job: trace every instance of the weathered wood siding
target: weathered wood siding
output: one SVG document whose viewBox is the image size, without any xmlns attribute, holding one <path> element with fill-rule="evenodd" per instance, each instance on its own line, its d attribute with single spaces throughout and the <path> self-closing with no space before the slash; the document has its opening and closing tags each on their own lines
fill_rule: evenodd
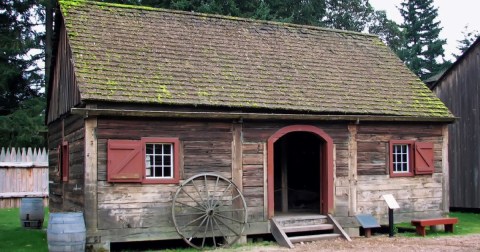
<svg viewBox="0 0 480 252">
<path fill-rule="evenodd" d="M 401 207 L 396 212 L 396 221 L 406 221 L 411 217 L 434 216 L 440 215 L 449 210 L 444 208 L 444 197 L 443 192 L 444 188 L 443 169 L 443 137 L 442 125 L 410 124 L 375 124 L 362 123 L 352 126 L 356 128 L 352 133 L 356 147 L 351 149 L 351 156 L 356 155 L 357 174 L 353 176 L 338 176 L 336 182 L 336 206 L 349 205 L 348 215 L 344 212 L 337 212 L 336 216 L 346 217 L 361 213 L 368 213 L 375 216 L 385 223 L 388 221 L 388 209 L 382 195 L 387 194 L 393 194 Z M 389 140 L 412 140 L 422 142 L 430 142 L 434 144 L 434 155 L 435 173 L 431 175 L 416 175 L 412 177 L 391 178 L 389 174 Z M 343 225 L 356 225 L 352 218 L 342 218 Z M 341 198 L 342 195 L 350 193 L 349 200 L 354 202 L 343 202 L 348 198 Z M 351 183 L 352 178 L 356 183 Z M 356 195 L 350 195 L 353 191 Z"/>
<path fill-rule="evenodd" d="M 143 137 L 175 137 L 180 139 L 180 160 L 181 181 L 202 172 L 214 172 L 232 180 L 232 143 L 233 139 L 232 124 L 228 122 L 209 122 L 176 120 L 122 119 L 108 119 L 98 118 L 96 134 L 98 143 L 98 175 L 98 234 L 114 241 L 161 239 L 168 239 L 179 238 L 172 223 L 171 214 L 172 199 L 179 184 L 151 184 L 125 183 L 107 183 L 107 139 L 139 139 Z M 138 229 L 144 229 L 148 227 L 148 231 L 138 235 Z M 124 234 L 121 239 L 113 234 Z"/>
<path fill-rule="evenodd" d="M 480 77 L 479 73 L 480 65 L 480 40 L 477 40 L 474 44 L 439 81 L 434 89 L 435 93 L 458 119 L 454 123 L 449 126 L 450 143 L 449 148 L 450 178 L 450 206 L 457 208 L 480 208 L 480 97 Z"/>
<path fill-rule="evenodd" d="M 50 77 L 51 81 L 49 89 L 48 111 L 47 118 L 47 122 L 50 123 L 56 120 L 62 115 L 66 114 L 73 106 L 80 104 L 80 95 L 76 81 L 74 69 L 74 61 L 66 33 L 64 25 L 62 24 L 57 27 L 61 27 L 57 32 L 57 42 L 56 53 L 53 60 L 53 71 Z"/>
<path fill-rule="evenodd" d="M 57 120 L 49 125 L 49 168 L 50 194 L 49 203 L 51 212 L 68 211 L 83 211 L 84 207 L 84 178 L 85 170 L 84 150 L 85 146 L 84 135 L 84 121 L 82 117 L 72 115 L 60 120 Z M 63 141 L 67 141 L 69 145 L 69 178 L 67 182 L 63 182 L 58 161 L 59 147 Z"/>
<path fill-rule="evenodd" d="M 180 139 L 181 171 L 181 181 L 202 172 L 215 172 L 235 181 L 240 185 L 248 206 L 249 233 L 268 233 L 267 214 L 267 154 L 266 145 L 268 138 L 283 127 L 299 124 L 306 124 L 318 127 L 324 131 L 333 139 L 334 147 L 335 215 L 344 226 L 357 227 L 354 216 L 359 213 L 371 213 L 385 222 L 387 210 L 386 204 L 381 195 L 389 193 L 394 195 L 402 207 L 397 214 L 397 222 L 415 216 L 428 216 L 439 215 L 444 212 L 443 201 L 443 125 L 370 123 L 351 124 L 339 122 L 252 122 L 234 123 L 227 121 L 218 121 L 142 119 L 103 118 L 99 117 L 97 122 L 95 131 L 97 142 L 97 183 L 96 230 L 91 234 L 112 241 L 124 241 L 178 238 L 171 220 L 171 208 L 172 198 L 178 185 L 126 183 L 107 183 L 107 139 L 140 139 L 144 137 L 176 137 Z M 390 140 L 408 140 L 434 142 L 435 154 L 435 174 L 402 178 L 390 178 L 388 166 L 388 145 Z M 236 175 L 236 170 L 241 167 L 241 175 Z M 238 139 L 242 142 L 238 151 Z M 241 160 L 237 160 L 237 155 L 241 155 Z"/>
</svg>

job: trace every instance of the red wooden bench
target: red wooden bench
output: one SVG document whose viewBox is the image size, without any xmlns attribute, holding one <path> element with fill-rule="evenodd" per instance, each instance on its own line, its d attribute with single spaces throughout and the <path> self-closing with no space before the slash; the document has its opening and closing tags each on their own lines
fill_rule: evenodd
<svg viewBox="0 0 480 252">
<path fill-rule="evenodd" d="M 453 232 L 454 228 L 454 224 L 458 223 L 458 218 L 435 218 L 433 219 L 415 219 L 411 221 L 412 225 L 416 226 L 416 233 L 419 235 L 425 236 L 426 232 L 425 227 L 427 226 L 444 225 L 445 229 L 445 232 Z"/>
</svg>

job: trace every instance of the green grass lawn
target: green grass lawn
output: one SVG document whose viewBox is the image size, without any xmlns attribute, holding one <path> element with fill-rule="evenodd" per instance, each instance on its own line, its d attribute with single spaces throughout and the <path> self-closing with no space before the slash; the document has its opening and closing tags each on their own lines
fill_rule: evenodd
<svg viewBox="0 0 480 252">
<path fill-rule="evenodd" d="M 480 234 L 480 214 L 470 213 L 454 212 L 449 213 L 449 217 L 455 217 L 459 219 L 458 223 L 454 225 L 454 233 L 446 233 L 443 231 L 431 231 L 430 228 L 426 228 L 427 233 L 427 237 L 433 237 L 444 236 L 457 235 Z M 404 223 L 400 223 L 395 225 L 396 227 L 411 228 L 413 232 L 400 233 L 399 235 L 403 236 L 412 237 L 417 236 L 415 233 L 415 227 L 409 222 Z"/>
<path fill-rule="evenodd" d="M 46 208 L 43 229 L 26 229 L 21 227 L 19 217 L 19 208 L 12 208 L 10 209 L 0 209 L 0 251 L 37 252 L 48 251 L 46 230 L 48 225 L 48 208 Z M 427 237 L 433 237 L 455 235 L 480 234 L 480 214 L 453 212 L 448 216 L 453 217 L 457 217 L 460 221 L 455 225 L 454 234 L 441 232 L 432 232 L 427 228 Z M 264 242 L 263 244 L 259 243 L 243 245 L 237 245 L 233 247 L 242 246 L 260 246 L 269 244 L 269 242 Z M 416 236 L 415 233 L 402 233 L 397 235 L 411 237 Z M 402 227 L 412 227 L 408 222 L 395 225 Z M 194 249 L 185 249 L 182 251 L 197 251 Z M 167 250 L 170 251 L 177 251 L 175 250 Z"/>
<path fill-rule="evenodd" d="M 19 208 L 11 208 L 7 209 L 0 209 L 0 251 L 19 251 L 17 252 L 30 251 L 41 252 L 43 251 L 48 252 L 47 239 L 47 234 L 46 232 L 48 224 L 48 208 L 45 209 L 45 215 L 43 229 L 26 229 L 20 226 Z"/>
</svg>

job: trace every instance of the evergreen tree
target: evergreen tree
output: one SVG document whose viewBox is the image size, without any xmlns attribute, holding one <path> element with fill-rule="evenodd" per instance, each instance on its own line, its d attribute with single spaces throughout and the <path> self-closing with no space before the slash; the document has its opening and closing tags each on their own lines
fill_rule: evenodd
<svg viewBox="0 0 480 252">
<path fill-rule="evenodd" d="M 382 41 L 388 45 L 395 53 L 398 53 L 403 42 L 404 36 L 398 24 L 395 22 L 387 18 L 386 12 L 382 10 L 383 11 L 375 11 L 372 18 L 371 22 L 368 27 L 368 31 L 369 33 L 378 35 Z"/>
<path fill-rule="evenodd" d="M 269 7 L 270 11 L 269 19 L 281 22 L 293 23 L 297 24 L 308 25 L 320 26 L 322 25 L 321 21 L 325 14 L 325 5 L 324 1 L 306 0 L 301 1 L 293 0 L 265 0 L 266 5 Z"/>
<path fill-rule="evenodd" d="M 17 146 L 18 134 L 7 134 L 5 130 L 13 131 L 19 129 L 19 122 L 24 122 L 31 121 L 33 115 L 26 113 L 16 113 L 20 110 L 38 109 L 40 104 L 44 111 L 45 104 L 43 99 L 38 100 L 37 98 L 41 97 L 44 88 L 43 73 L 39 66 L 37 61 L 44 58 L 43 33 L 38 32 L 37 26 L 43 25 L 43 9 L 38 0 L 4 0 L 0 2 L 0 121 L 1 145 L 8 147 L 11 146 Z M 43 120 L 35 120 L 35 126 L 30 129 L 34 130 L 44 128 L 44 124 Z M 32 145 L 26 140 L 29 136 L 24 136 L 21 144 Z M 36 136 L 31 136 L 31 141 Z M 38 101 L 32 104 L 32 100 Z M 16 120 L 11 120 L 14 116 Z M 36 113 L 38 116 L 42 113 Z"/>
<path fill-rule="evenodd" d="M 26 100 L 21 102 L 19 108 L 9 115 L 4 116 L 0 116 L 0 142 L 2 147 L 42 147 L 46 146 L 46 141 L 45 136 L 47 131 L 44 125 L 45 102 L 45 98 L 41 97 L 37 97 L 32 99 Z"/>
<path fill-rule="evenodd" d="M 463 32 L 462 30 L 463 39 L 457 41 L 458 43 L 457 49 L 461 52 L 458 54 L 451 54 L 457 59 L 462 55 L 463 55 L 468 48 L 473 44 L 473 42 L 480 37 L 480 32 L 476 30 L 472 31 L 469 31 L 468 26 L 469 25 L 465 26 Z"/>
<path fill-rule="evenodd" d="M 373 7 L 369 4 L 368 0 L 351 0 L 347 1 L 343 0 L 325 0 L 326 5 L 325 8 L 326 13 L 324 19 L 323 17 L 323 22 L 326 27 L 360 32 L 364 31 L 370 21 L 373 17 L 374 11 Z"/>
<path fill-rule="evenodd" d="M 8 0 L 0 2 L 0 71 L 2 74 L 0 76 L 0 115 L 4 115 L 12 113 L 19 105 L 22 101 L 39 96 L 39 91 L 43 85 L 41 71 L 35 61 L 42 58 L 43 54 L 29 55 L 32 49 L 42 49 L 41 36 L 33 28 L 35 25 L 32 20 L 37 2 L 34 0 Z"/>
<path fill-rule="evenodd" d="M 447 41 L 438 37 L 441 30 L 440 22 L 436 20 L 438 13 L 438 9 L 433 6 L 433 0 L 404 0 L 399 9 L 404 21 L 401 25 L 405 38 L 403 44 L 398 53 L 400 57 L 408 67 L 422 79 L 426 79 L 444 69 L 447 63 L 444 59 L 444 51 L 443 47 Z"/>
</svg>

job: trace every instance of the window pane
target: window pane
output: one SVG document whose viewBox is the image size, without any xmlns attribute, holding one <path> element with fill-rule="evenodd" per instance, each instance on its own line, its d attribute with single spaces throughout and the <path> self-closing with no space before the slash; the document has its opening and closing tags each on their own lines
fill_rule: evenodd
<svg viewBox="0 0 480 252">
<path fill-rule="evenodd" d="M 172 176 L 171 171 L 171 167 L 165 167 L 164 172 L 164 177 L 170 177 Z"/>
<path fill-rule="evenodd" d="M 171 154 L 171 149 L 173 145 L 171 144 L 165 144 L 164 147 L 164 152 L 162 153 L 167 154 Z"/>
<path fill-rule="evenodd" d="M 164 165 L 166 166 L 170 166 L 171 164 L 171 156 L 167 155 L 165 156 L 164 157 Z"/>
<path fill-rule="evenodd" d="M 151 144 L 146 144 L 146 154 L 145 158 L 146 166 L 146 173 L 147 177 L 154 178 L 173 178 L 173 144 L 155 143 L 156 144 Z"/>
<path fill-rule="evenodd" d="M 153 145 L 151 144 L 146 144 L 146 154 L 153 154 Z"/>
<path fill-rule="evenodd" d="M 158 155 L 156 156 L 155 157 L 155 166 L 162 166 L 162 156 Z"/>
</svg>

